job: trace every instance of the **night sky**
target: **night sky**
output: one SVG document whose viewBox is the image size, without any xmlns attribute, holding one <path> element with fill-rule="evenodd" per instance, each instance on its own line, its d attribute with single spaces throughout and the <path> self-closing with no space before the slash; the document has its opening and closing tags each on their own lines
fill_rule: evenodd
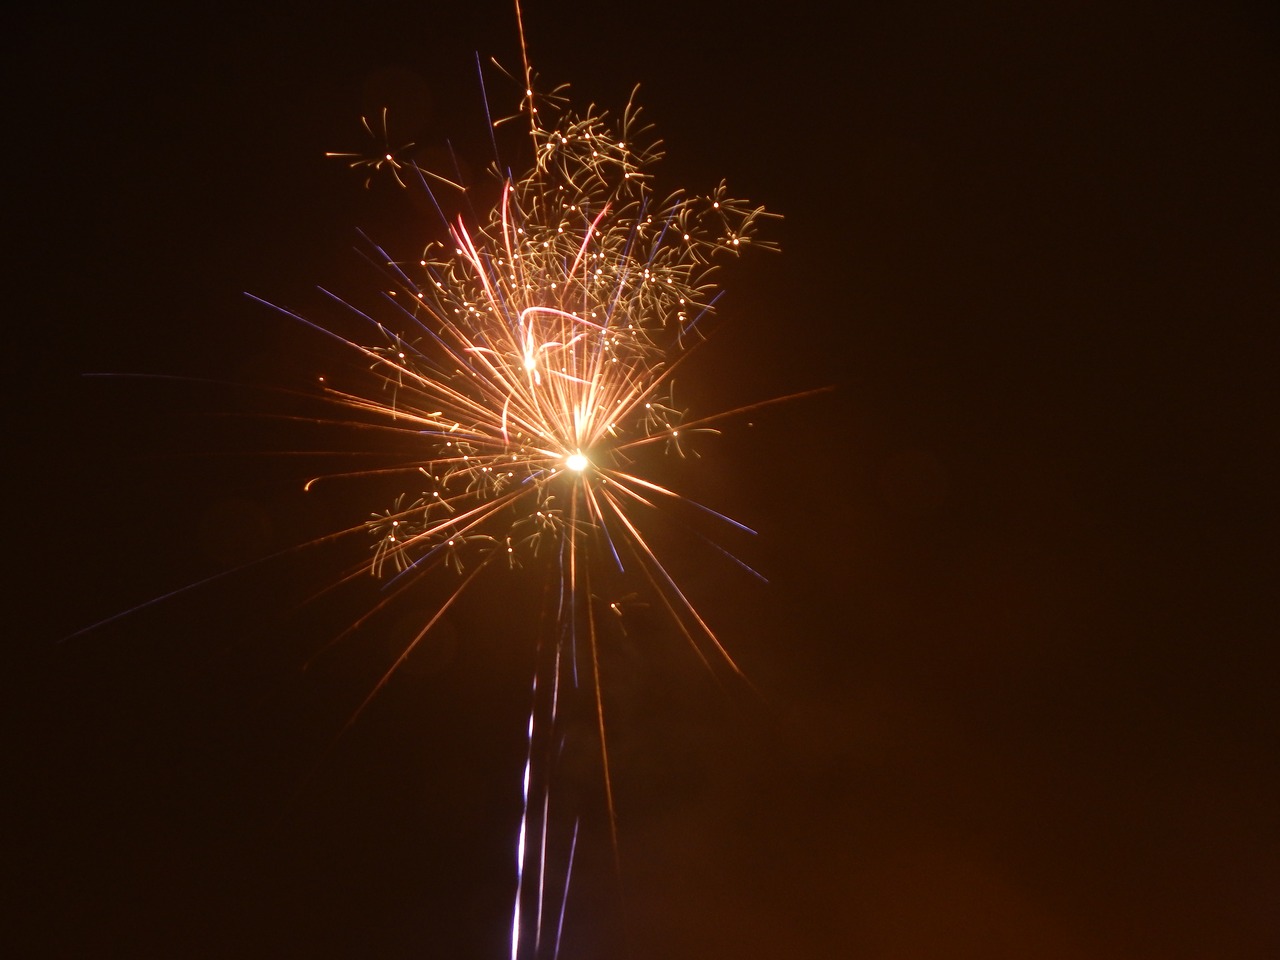
<svg viewBox="0 0 1280 960">
<path fill-rule="evenodd" d="M 1274 510 L 1280 24 L 1267 4 L 853 4 L 840 19 L 810 0 L 749 16 L 721 3 L 569 4 L 528 0 L 525 29 L 538 75 L 616 113 L 633 87 L 667 147 L 660 182 L 702 191 L 719 182 L 779 213 L 780 255 L 758 253 L 725 271 L 720 326 L 680 385 L 695 413 L 824 386 L 832 391 L 745 417 L 668 476 L 759 532 L 731 545 L 771 581 L 764 585 L 670 536 L 674 567 L 756 689 L 710 675 L 664 618 L 643 613 L 603 652 L 621 874 L 612 860 L 586 710 L 562 787 L 586 812 L 561 958 L 701 958 L 1260 958 L 1280 955 L 1280 854 Z M 402 250 L 444 233 L 437 217 L 382 177 L 370 185 L 324 152 L 369 147 L 358 118 L 389 106 L 393 145 L 413 140 L 428 164 L 453 151 L 476 183 L 492 157 L 475 55 L 519 69 L 515 16 L 505 1 L 304 6 L 261 12 L 201 5 L 145 17 L 114 4 L 94 14 L 29 14 L 9 27 L 6 366 L 9 664 L 14 743 L 7 752 L 7 955 L 26 957 L 507 957 L 514 850 L 539 604 L 537 577 L 493 576 L 471 592 L 344 736 L 346 720 L 447 585 L 432 584 L 328 648 L 382 594 L 372 577 L 316 596 L 369 548 L 364 542 L 257 565 L 72 637 L 122 610 L 355 522 L 390 504 L 351 485 L 303 495 L 315 461 L 277 454 L 316 444 L 303 426 L 264 420 L 269 385 L 303 388 L 345 359 L 326 341 L 244 296 L 246 291 L 323 319 L 322 285 L 360 301 L 377 291 L 357 231 Z M 515 88 L 487 72 L 495 112 L 512 112 Z"/>
</svg>

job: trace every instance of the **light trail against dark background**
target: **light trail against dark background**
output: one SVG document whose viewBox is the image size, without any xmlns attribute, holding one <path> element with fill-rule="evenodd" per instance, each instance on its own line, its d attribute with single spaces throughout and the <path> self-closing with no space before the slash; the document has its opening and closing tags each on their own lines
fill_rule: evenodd
<svg viewBox="0 0 1280 960">
<path fill-rule="evenodd" d="M 726 437 L 689 478 L 721 508 L 761 531 L 751 558 L 773 581 L 759 589 L 711 568 L 680 571 L 766 701 L 722 694 L 658 618 L 617 657 L 613 744 L 623 877 L 615 883 L 607 853 L 586 862 L 583 912 L 563 955 L 652 957 L 1268 957 L 1276 950 L 1277 856 L 1272 549 L 1264 524 L 1274 420 L 1277 23 L 1257 4 L 1189 10 L 1049 4 L 1034 8 L 854 7 L 840 18 L 794 3 L 767 17 L 660 3 L 622 10 L 576 6 L 525 11 L 539 73 L 572 83 L 576 101 L 620 107 L 634 83 L 666 143 L 673 181 L 718 181 L 778 212 L 782 256 L 761 258 L 727 283 L 733 320 L 706 350 L 690 406 L 710 410 L 828 382 L 838 389 L 797 420 L 781 409 Z M 489 157 L 473 53 L 519 63 L 507 4 L 468 9 L 370 4 L 344 11 L 29 15 L 14 29 L 9 205 L 15 206 L 8 349 L 14 686 L 12 930 L 27 956 L 499 956 L 506 952 L 529 662 L 515 656 L 508 601 L 477 595 L 369 710 L 313 779 L 307 776 L 382 661 L 359 651 L 298 674 L 317 638 L 359 615 L 378 588 L 293 611 L 333 570 L 312 557 L 142 614 L 60 647 L 56 640 L 132 604 L 329 529 L 348 504 L 298 495 L 304 465 L 258 455 L 299 441 L 254 418 L 253 392 L 79 377 L 85 370 L 308 383 L 322 363 L 296 329 L 241 296 L 246 289 L 300 302 L 317 284 L 364 291 L 356 228 L 390 244 L 420 228 L 396 189 L 371 188 L 322 153 L 350 145 L 358 118 L 389 98 L 409 140 L 483 165 Z M 592 791 L 600 776 L 584 752 L 577 788 Z"/>
</svg>

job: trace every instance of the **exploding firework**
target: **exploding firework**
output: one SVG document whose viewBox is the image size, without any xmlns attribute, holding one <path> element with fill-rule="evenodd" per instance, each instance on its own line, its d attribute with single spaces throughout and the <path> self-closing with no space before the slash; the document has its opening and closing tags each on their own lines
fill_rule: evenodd
<svg viewBox="0 0 1280 960">
<path fill-rule="evenodd" d="M 391 144 L 386 111 L 361 123 L 378 144 L 375 154 L 333 153 L 367 179 L 386 175 L 404 190 L 419 190 L 434 202 L 444 226 L 413 257 L 394 257 L 372 242 L 366 252 L 385 280 L 383 303 L 370 311 L 332 297 L 363 332 L 260 301 L 340 344 L 363 368 L 358 376 L 321 380 L 322 422 L 358 430 L 370 453 L 409 452 L 378 468 L 322 474 L 305 486 L 346 478 L 396 484 L 389 502 L 373 503 L 366 523 L 330 534 L 324 541 L 364 534 L 371 540 L 371 559 L 361 567 L 387 582 L 379 610 L 425 577 L 452 584 L 346 722 L 349 728 L 461 596 L 490 568 L 542 570 L 545 588 L 529 722 L 511 949 L 513 958 L 557 956 L 579 831 L 576 811 L 559 811 L 553 789 L 561 711 L 571 696 L 590 706 L 598 740 L 609 826 L 617 854 L 600 672 L 601 618 L 623 613 L 629 595 L 661 609 L 707 665 L 738 668 L 652 544 L 642 514 L 675 510 L 694 512 L 731 531 L 744 525 L 685 497 L 646 468 L 656 453 L 684 457 L 698 437 L 747 408 L 688 418 L 675 394 L 676 376 L 707 334 L 719 294 L 714 275 L 720 264 L 752 248 L 777 249 L 759 230 L 773 214 L 733 196 L 723 182 L 708 192 L 659 191 L 654 174 L 664 150 L 633 99 L 618 114 L 570 107 L 565 87 L 536 97 L 526 63 L 524 97 L 513 119 L 526 118 L 529 137 L 518 148 L 533 155 L 521 176 L 496 160 L 488 187 L 468 187 L 414 162 L 409 145 Z M 469 213 L 449 218 L 438 194 L 457 190 Z"/>
<path fill-rule="evenodd" d="M 700 328 L 718 295 L 710 277 L 719 257 L 769 243 L 756 238 L 765 210 L 732 198 L 723 183 L 707 195 L 653 196 L 650 171 L 662 152 L 630 103 L 615 127 L 604 113 L 562 114 L 558 122 L 532 125 L 537 162 L 524 177 L 502 179 L 500 198 L 485 220 L 471 227 L 461 217 L 448 225 L 450 243 L 429 242 L 416 263 L 405 264 L 374 248 L 391 279 L 397 326 L 360 314 L 380 340 L 370 346 L 341 336 L 343 344 L 367 358 L 382 388 L 374 395 L 325 386 L 327 399 L 346 410 L 372 416 L 421 447 L 422 458 L 378 473 L 404 473 L 415 486 L 367 522 L 375 541 L 372 570 L 382 577 L 447 566 L 459 573 L 498 561 L 514 567 L 550 557 L 561 567 L 566 591 L 577 581 L 574 573 L 603 554 L 620 567 L 629 555 L 647 571 L 691 636 L 716 643 L 629 518 L 636 509 L 682 498 L 629 469 L 640 449 L 657 445 L 679 454 L 690 436 L 713 429 L 711 417 L 686 423 L 673 394 L 674 373 L 702 338 Z"/>
<path fill-rule="evenodd" d="M 520 870 L 511 952 L 520 956 L 522 927 L 534 929 L 533 955 L 537 955 L 550 899 L 544 888 L 550 795 L 547 771 L 539 769 L 538 734 L 556 723 L 562 676 L 583 673 L 594 696 L 602 753 L 605 740 L 592 579 L 603 567 L 639 577 L 705 660 L 736 666 L 641 532 L 634 514 L 673 505 L 694 506 L 737 528 L 742 525 L 691 502 L 634 469 L 646 447 L 682 455 L 692 435 L 714 430 L 715 416 L 686 421 L 674 394 L 675 373 L 699 342 L 718 295 L 712 276 L 719 261 L 752 247 L 774 248 L 757 231 L 769 213 L 733 197 L 723 182 L 708 194 L 656 193 L 652 174 L 663 150 L 632 100 L 616 120 L 601 111 L 573 112 L 561 89 L 537 102 L 528 88 L 521 113 L 528 117 L 534 157 L 527 174 L 511 177 L 495 164 L 497 197 L 486 217 L 446 220 L 449 241 L 428 243 L 416 262 L 393 259 L 375 245 L 372 256 L 386 272 L 395 321 L 381 322 L 352 307 L 374 342 L 348 338 L 290 312 L 362 356 L 379 384 L 376 391 L 352 391 L 326 384 L 327 401 L 407 439 L 421 451 L 417 458 L 373 473 L 403 477 L 405 491 L 366 523 L 374 542 L 371 570 L 396 585 L 432 571 L 453 571 L 457 589 L 424 625 L 366 700 L 366 705 L 480 571 L 494 564 L 550 569 L 553 632 L 543 692 L 535 685 L 518 859 Z M 351 166 L 375 173 L 385 166 L 401 186 L 411 181 L 429 194 L 446 180 L 388 152 Z M 537 890 L 526 893 L 524 869 L 533 834 L 537 832 Z M 603 763 L 611 826 L 613 808 L 606 756 Z M 577 827 L 562 878 L 567 890 Z M 521 920 L 526 898 L 537 921 Z"/>
</svg>

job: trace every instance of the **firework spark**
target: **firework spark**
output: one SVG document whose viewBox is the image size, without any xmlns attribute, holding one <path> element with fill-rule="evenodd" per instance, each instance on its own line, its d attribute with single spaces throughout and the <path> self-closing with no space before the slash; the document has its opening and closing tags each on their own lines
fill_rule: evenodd
<svg viewBox="0 0 1280 960">
<path fill-rule="evenodd" d="M 403 468 L 423 480 L 422 494 L 373 518 L 368 526 L 378 540 L 374 571 L 406 571 L 440 559 L 455 567 L 500 556 L 511 564 L 570 546 L 606 545 L 616 558 L 618 540 L 635 543 L 656 573 L 662 570 L 628 518 L 628 508 L 678 496 L 628 470 L 638 448 L 659 444 L 677 452 L 689 434 L 710 429 L 705 420 L 685 425 L 671 391 L 673 373 L 701 337 L 697 328 L 717 296 L 709 277 L 719 254 L 734 254 L 754 242 L 764 210 L 730 198 L 723 183 L 706 196 L 673 195 L 656 202 L 647 182 L 660 153 L 629 104 L 615 133 L 602 114 L 568 115 L 555 125 L 534 127 L 538 163 L 525 177 L 506 180 L 487 221 L 470 228 L 461 217 L 449 226 L 452 249 L 431 243 L 413 267 L 384 259 L 396 282 L 402 328 L 371 347 L 345 341 L 372 361 L 388 392 L 376 398 L 327 390 L 335 403 L 380 416 L 423 441 L 430 456 Z"/>
<path fill-rule="evenodd" d="M 376 132 L 368 117 L 361 117 L 361 124 L 367 135 L 377 143 L 378 149 L 371 155 L 353 152 L 327 152 L 325 156 L 347 160 L 350 168 L 354 170 L 362 170 L 366 172 L 365 187 L 369 188 L 372 184 L 374 177 L 384 170 L 388 170 L 399 186 L 406 187 L 407 183 L 401 176 L 401 172 L 405 169 L 405 165 L 399 158 L 413 149 L 414 143 L 403 144 L 397 147 L 392 146 L 388 125 L 388 110 L 384 107 L 380 113 L 380 122 Z"/>
<path fill-rule="evenodd" d="M 603 558 L 619 568 L 632 560 L 646 573 L 692 641 L 728 656 L 659 561 L 631 517 L 635 510 L 687 499 L 630 469 L 642 448 L 659 446 L 681 455 L 690 436 L 714 431 L 713 422 L 739 410 L 686 423 L 673 394 L 673 375 L 697 345 L 719 291 L 711 279 L 718 260 L 752 247 L 777 248 L 756 235 L 767 211 L 731 197 L 723 182 L 708 194 L 654 196 L 651 171 L 663 152 L 632 101 L 615 124 L 603 112 L 564 113 L 548 124 L 546 109 L 531 113 L 536 162 L 522 177 L 501 177 L 500 196 L 479 224 L 447 220 L 450 243 L 429 242 L 414 263 L 394 259 L 375 245 L 373 254 L 389 279 L 395 322 L 383 323 L 344 303 L 378 341 L 368 345 L 272 304 L 267 304 L 343 343 L 366 360 L 380 388 L 347 391 L 325 382 L 323 395 L 345 415 L 360 415 L 413 442 L 422 455 L 398 466 L 315 478 L 403 474 L 415 485 L 365 524 L 374 539 L 373 572 L 400 577 L 444 565 L 460 573 L 499 561 L 513 567 L 552 557 L 568 597 L 588 566 Z M 392 171 L 399 182 L 411 170 L 424 191 L 430 174 L 408 161 Z"/>
<path fill-rule="evenodd" d="M 655 193 L 652 171 L 663 151 L 632 99 L 616 120 L 601 111 L 564 109 L 563 89 L 535 103 L 529 87 L 520 111 L 528 116 L 535 161 L 524 176 L 498 174 L 498 196 L 486 216 L 446 221 L 449 241 L 429 243 L 415 261 L 396 260 L 374 246 L 374 258 L 389 278 L 396 323 L 383 323 L 352 309 L 377 337 L 372 346 L 317 326 L 363 357 L 380 384 L 380 391 L 348 391 L 326 384 L 325 397 L 344 411 L 370 417 L 419 445 L 420 457 L 376 473 L 402 473 L 414 485 L 366 523 L 374 542 L 372 571 L 395 582 L 442 567 L 463 575 L 452 595 L 412 640 L 358 710 L 357 716 L 480 571 L 495 563 L 521 568 L 539 562 L 553 571 L 555 636 L 547 686 L 534 686 L 518 855 L 519 876 L 511 955 L 520 956 L 523 906 L 536 914 L 532 955 L 539 955 L 551 896 L 546 889 L 549 786 L 537 772 L 537 730 L 555 723 L 563 671 L 576 678 L 580 661 L 595 700 L 611 829 L 614 817 L 601 702 L 597 624 L 591 601 L 593 572 L 603 566 L 640 576 L 705 661 L 737 666 L 642 534 L 634 513 L 690 501 L 633 469 L 640 451 L 657 446 L 682 455 L 690 436 L 714 430 L 715 416 L 687 422 L 673 394 L 674 374 L 698 343 L 719 292 L 711 277 L 719 261 L 752 247 L 775 248 L 757 235 L 767 212 L 732 196 L 723 182 L 707 194 Z M 399 184 L 413 179 L 424 190 L 441 179 L 387 153 L 384 160 Z M 577 826 L 563 880 L 567 887 Z M 746 528 L 703 507 L 726 524 Z"/>
</svg>

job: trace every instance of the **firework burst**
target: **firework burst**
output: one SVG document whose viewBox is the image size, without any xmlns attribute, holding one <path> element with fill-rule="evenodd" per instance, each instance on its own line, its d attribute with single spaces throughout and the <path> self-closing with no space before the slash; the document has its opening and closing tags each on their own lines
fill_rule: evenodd
<svg viewBox="0 0 1280 960">
<path fill-rule="evenodd" d="M 469 227 L 463 218 L 448 224 L 450 244 L 429 243 L 416 263 L 397 262 L 375 248 L 392 281 L 388 299 L 397 306 L 397 326 L 369 320 L 382 342 L 370 346 L 342 338 L 369 361 L 383 388 L 373 397 L 326 386 L 327 398 L 346 409 L 372 415 L 421 445 L 423 457 L 400 468 L 420 486 L 368 521 L 375 540 L 374 573 L 404 573 L 442 563 L 458 569 L 499 559 L 511 566 L 574 549 L 603 547 L 616 564 L 624 562 L 618 544 L 628 543 L 679 599 L 627 514 L 637 505 L 650 507 L 679 495 L 629 470 L 637 451 L 657 444 L 677 453 L 691 434 L 712 429 L 707 419 L 686 423 L 673 394 L 674 372 L 702 337 L 700 329 L 718 294 L 711 278 L 717 258 L 735 255 L 750 245 L 771 247 L 756 236 L 765 211 L 732 198 L 723 183 L 709 194 L 653 196 L 650 171 L 662 152 L 632 104 L 613 127 L 604 113 L 564 114 L 557 123 L 532 125 L 537 162 L 523 178 L 503 178 L 500 197 L 484 221 Z"/>
<path fill-rule="evenodd" d="M 713 431 L 717 416 L 687 420 L 674 395 L 675 374 L 702 338 L 719 292 L 712 276 L 719 262 L 753 247 L 775 248 L 757 232 L 770 213 L 733 197 L 723 182 L 708 194 L 656 193 L 652 172 L 663 151 L 632 99 L 616 120 L 603 112 L 569 110 L 563 88 L 535 103 L 530 85 L 520 112 L 529 119 L 534 161 L 526 174 L 513 177 L 495 163 L 496 198 L 486 216 L 445 220 L 449 241 L 428 243 L 416 260 L 396 260 L 374 245 L 372 257 L 385 273 L 395 321 L 383 323 L 352 307 L 374 343 L 348 338 L 290 312 L 360 354 L 379 384 L 372 392 L 324 386 L 327 401 L 410 441 L 419 455 L 389 468 L 335 476 L 402 475 L 407 486 L 394 502 L 368 519 L 374 573 L 402 586 L 410 576 L 445 569 L 459 577 L 456 589 L 420 630 L 355 714 L 359 714 L 442 615 L 487 566 L 541 566 L 551 571 L 550 614 L 543 620 L 556 624 L 533 695 L 519 852 L 520 882 L 513 925 L 512 955 L 541 955 L 544 921 L 554 909 L 546 889 L 550 794 L 547 752 L 538 743 L 555 725 L 564 676 L 594 694 L 611 828 L 613 804 L 605 747 L 593 579 L 603 568 L 639 577 L 705 661 L 737 666 L 651 547 L 634 514 L 690 501 L 635 469 L 646 447 L 682 455 L 692 435 Z M 427 191 L 446 179 L 410 163 L 395 161 L 393 176 Z M 558 898 L 561 921 L 577 834 L 574 826 Z M 536 839 L 536 881 L 526 890 L 526 864 Z M 745 529 L 733 520 L 695 504 L 727 525 Z M 520 946 L 524 928 L 533 929 L 531 947 Z M 521 919 L 526 902 L 536 921 Z"/>
<path fill-rule="evenodd" d="M 720 420 L 777 400 L 689 420 L 675 395 L 675 375 L 705 337 L 719 292 L 713 276 L 721 263 L 751 248 L 777 249 L 758 232 L 773 213 L 734 197 L 723 182 L 708 192 L 658 191 L 653 174 L 664 150 L 632 98 L 619 115 L 570 108 L 564 87 L 536 98 L 526 62 L 524 97 L 513 119 L 527 118 L 532 159 L 522 176 L 495 161 L 484 213 L 474 209 L 485 188 L 466 187 L 414 162 L 409 146 L 391 147 L 386 112 L 361 122 L 377 143 L 377 154 L 331 153 L 368 178 L 387 175 L 403 190 L 422 190 L 439 211 L 444 227 L 412 257 L 394 257 L 371 241 L 366 252 L 385 280 L 381 311 L 367 311 L 329 293 L 363 332 L 359 334 L 253 297 L 341 345 L 364 368 L 349 380 L 320 378 L 324 413 L 304 419 L 360 432 L 362 446 L 343 444 L 342 454 L 368 452 L 383 460 L 377 468 L 325 473 L 305 485 L 364 478 L 399 489 L 363 521 L 312 543 L 364 535 L 372 540 L 372 558 L 338 582 L 372 571 L 387 584 L 370 617 L 424 577 L 452 578 L 452 585 L 346 721 L 348 730 L 451 607 L 488 568 L 540 568 L 546 580 L 529 720 L 511 947 L 513 960 L 558 955 L 579 831 L 576 811 L 553 810 L 554 771 L 563 741 L 560 713 L 571 695 L 589 704 L 595 726 L 614 856 L 618 849 L 606 742 L 600 666 L 601 618 L 621 613 L 636 595 L 663 611 L 707 665 L 739 669 L 652 546 L 640 514 L 667 509 L 692 510 L 731 530 L 748 528 L 666 486 L 644 468 L 651 452 L 684 456 L 699 434 L 714 433 Z M 470 215 L 448 218 L 433 191 L 460 190 Z M 329 643 L 337 643 L 360 626 L 357 622 Z"/>
</svg>

